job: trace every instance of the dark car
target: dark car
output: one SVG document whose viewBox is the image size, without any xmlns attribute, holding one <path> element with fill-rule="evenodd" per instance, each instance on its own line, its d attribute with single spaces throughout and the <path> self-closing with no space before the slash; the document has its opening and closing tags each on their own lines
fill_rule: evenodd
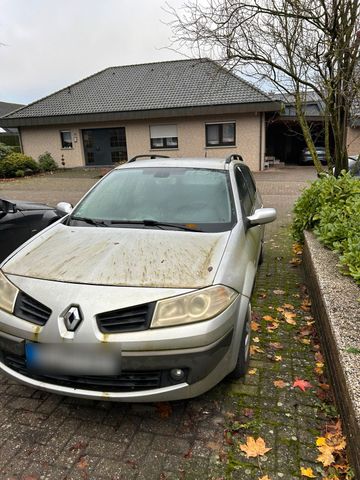
<svg viewBox="0 0 360 480">
<path fill-rule="evenodd" d="M 310 152 L 308 148 L 304 148 L 301 153 L 300 159 L 300 163 L 304 165 L 313 165 L 313 160 Z M 325 148 L 317 146 L 316 149 L 317 155 L 319 159 L 322 164 L 327 164 L 325 152 Z"/>
<path fill-rule="evenodd" d="M 38 232 L 56 221 L 59 217 L 54 208 L 41 204 L 19 201 L 14 202 L 3 199 L 0 199 L 0 262 L 4 259 L 13 251 L 23 243 Z"/>
</svg>

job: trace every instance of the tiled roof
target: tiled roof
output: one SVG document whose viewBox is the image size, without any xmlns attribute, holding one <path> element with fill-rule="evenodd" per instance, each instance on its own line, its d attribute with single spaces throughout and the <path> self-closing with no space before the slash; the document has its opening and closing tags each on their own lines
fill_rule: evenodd
<svg viewBox="0 0 360 480">
<path fill-rule="evenodd" d="M 114 112 L 126 112 L 204 106 L 273 102 L 272 98 L 250 84 L 221 67 L 215 62 L 208 60 L 180 60 L 164 62 L 116 67 L 111 67 L 82 80 L 53 94 L 35 102 L 6 117 L 10 119 L 49 117 L 56 116 Z"/>
<path fill-rule="evenodd" d="M 23 106 L 22 104 L 17 104 L 5 102 L 0 101 L 0 117 L 6 115 Z"/>
</svg>

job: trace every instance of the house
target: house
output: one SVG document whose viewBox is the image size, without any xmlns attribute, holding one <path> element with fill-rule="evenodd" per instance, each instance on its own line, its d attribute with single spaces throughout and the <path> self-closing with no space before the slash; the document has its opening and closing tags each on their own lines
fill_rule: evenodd
<svg viewBox="0 0 360 480">
<path fill-rule="evenodd" d="M 348 146 L 348 151 L 349 155 L 358 156 L 360 155 L 360 99 L 354 105 L 352 111 L 352 116 L 348 130 L 347 140 Z"/>
<path fill-rule="evenodd" d="M 49 151 L 59 164 L 63 158 L 66 167 L 111 165 L 139 154 L 161 154 L 175 157 L 194 156 L 226 156 L 236 151 L 241 154 L 253 171 L 262 170 L 264 164 L 266 112 L 279 111 L 281 104 L 259 89 L 208 59 L 161 62 L 108 68 L 5 116 L 0 119 L 0 126 L 8 128 L 18 127 L 24 153 L 36 158 L 45 151 Z"/>
<path fill-rule="evenodd" d="M 4 128 L 0 126 L 0 143 L 4 143 L 13 146 L 19 146 L 19 139 L 18 130 L 15 128 Z M 17 104 L 5 102 L 0 101 L 0 117 L 8 114 L 22 107 L 22 104 Z"/>
</svg>

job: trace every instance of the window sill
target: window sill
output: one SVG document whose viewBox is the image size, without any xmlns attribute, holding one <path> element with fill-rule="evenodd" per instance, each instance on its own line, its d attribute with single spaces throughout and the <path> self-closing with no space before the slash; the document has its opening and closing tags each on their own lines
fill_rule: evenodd
<svg viewBox="0 0 360 480">
<path fill-rule="evenodd" d="M 155 152 L 158 151 L 156 152 L 171 151 L 178 151 L 179 149 L 179 147 L 166 147 L 164 148 L 156 148 L 150 149 L 151 152 Z"/>
<path fill-rule="evenodd" d="M 72 150 L 75 148 L 73 147 L 62 147 L 61 150 L 70 151 L 68 150 Z"/>
<path fill-rule="evenodd" d="M 236 144 L 232 145 L 223 145 L 209 146 L 205 146 L 205 149 L 215 149 L 232 148 L 236 148 Z"/>
</svg>

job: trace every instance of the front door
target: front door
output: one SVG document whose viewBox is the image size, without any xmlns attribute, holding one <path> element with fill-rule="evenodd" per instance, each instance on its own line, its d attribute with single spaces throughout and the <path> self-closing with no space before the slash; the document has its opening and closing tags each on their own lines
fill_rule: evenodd
<svg viewBox="0 0 360 480">
<path fill-rule="evenodd" d="M 82 131 L 86 166 L 90 166 L 112 165 L 127 160 L 127 149 L 126 142 L 125 127 L 116 127 L 118 128 L 87 129 Z"/>
</svg>

